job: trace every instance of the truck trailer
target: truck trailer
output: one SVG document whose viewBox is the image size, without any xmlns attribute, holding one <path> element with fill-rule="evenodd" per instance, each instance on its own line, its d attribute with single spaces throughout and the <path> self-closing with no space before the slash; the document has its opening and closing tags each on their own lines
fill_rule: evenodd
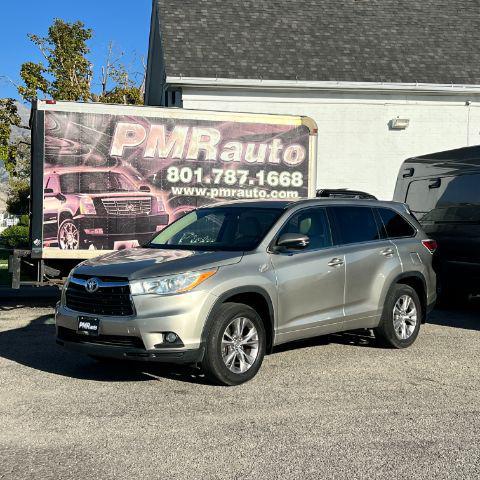
<svg viewBox="0 0 480 480">
<path fill-rule="evenodd" d="M 317 127 L 312 118 L 299 116 L 186 110 L 178 108 L 166 108 L 41 100 L 33 103 L 31 116 L 32 138 L 32 165 L 30 206 L 31 250 L 14 252 L 11 262 L 14 288 L 20 286 L 20 269 L 23 258 L 36 267 L 37 285 L 53 277 L 61 278 L 78 262 L 110 251 L 138 246 L 193 208 L 220 201 L 257 198 L 290 199 L 315 196 L 315 170 Z"/>
</svg>

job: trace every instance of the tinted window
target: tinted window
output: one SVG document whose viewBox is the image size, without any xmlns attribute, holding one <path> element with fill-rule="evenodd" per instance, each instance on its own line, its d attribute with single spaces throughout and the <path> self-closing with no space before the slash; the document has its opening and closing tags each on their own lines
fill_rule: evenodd
<svg viewBox="0 0 480 480">
<path fill-rule="evenodd" d="M 380 237 L 372 208 L 366 207 L 333 207 L 332 212 L 334 217 L 338 235 L 338 240 L 340 244 L 347 244 L 378 240 Z"/>
<path fill-rule="evenodd" d="M 438 199 L 434 211 L 427 214 L 428 220 L 436 222 L 471 223 L 480 223 L 480 174 L 464 175 L 453 177 L 444 177 L 440 179 L 441 183 L 438 189 Z"/>
<path fill-rule="evenodd" d="M 386 232 L 388 238 L 392 238 L 409 237 L 413 236 L 415 232 L 414 228 L 398 213 L 391 209 L 383 208 L 379 208 L 378 211 L 384 225 Z"/>
<path fill-rule="evenodd" d="M 168 226 L 151 241 L 149 246 L 157 248 L 164 248 L 198 250 L 210 250 L 247 251 L 256 247 L 284 211 L 280 209 L 273 209 L 221 207 L 200 209 L 190 212 L 180 219 Z"/>
<path fill-rule="evenodd" d="M 310 250 L 329 247 L 332 243 L 331 234 L 325 209 L 319 208 L 311 208 L 295 213 L 288 221 L 278 234 L 281 235 L 287 233 L 297 233 L 307 235 L 310 241 L 308 246 L 305 250 Z"/>
<path fill-rule="evenodd" d="M 439 223 L 443 222 L 462 223 L 480 223 L 480 173 L 471 175 L 447 176 L 412 182 L 409 187 L 406 200 L 415 216 L 423 223 Z"/>
<path fill-rule="evenodd" d="M 434 184 L 434 180 L 420 180 L 411 182 L 408 188 L 406 202 L 417 219 L 420 220 L 429 212 L 433 209 L 435 205 L 437 192 L 435 189 L 429 188 L 430 185 Z"/>
</svg>

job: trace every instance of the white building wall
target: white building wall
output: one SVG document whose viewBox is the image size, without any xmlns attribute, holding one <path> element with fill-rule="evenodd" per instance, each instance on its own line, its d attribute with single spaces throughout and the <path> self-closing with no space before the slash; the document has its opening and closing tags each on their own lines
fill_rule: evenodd
<svg viewBox="0 0 480 480">
<path fill-rule="evenodd" d="M 247 88 L 208 88 L 183 85 L 183 107 L 189 109 L 216 110 L 305 115 L 313 118 L 318 126 L 317 188 L 345 188 L 365 190 L 382 199 L 391 199 L 399 169 L 403 161 L 409 157 L 449 149 L 480 144 L 480 94 L 455 94 L 441 93 L 427 94 L 420 92 L 402 94 L 398 91 L 382 93 L 362 92 L 287 91 L 269 90 L 260 91 Z M 389 130 L 389 122 L 397 117 L 410 119 L 410 124 L 406 130 Z"/>
</svg>

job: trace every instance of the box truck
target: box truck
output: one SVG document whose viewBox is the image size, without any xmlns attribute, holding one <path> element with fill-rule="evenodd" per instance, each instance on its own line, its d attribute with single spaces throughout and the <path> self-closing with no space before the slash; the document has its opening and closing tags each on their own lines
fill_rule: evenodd
<svg viewBox="0 0 480 480">
<path fill-rule="evenodd" d="M 47 100 L 34 102 L 32 110 L 31 250 L 15 253 L 12 262 L 14 285 L 19 287 L 21 258 L 27 257 L 37 265 L 37 281 L 43 283 L 46 276 L 64 275 L 75 263 L 108 251 L 134 247 L 142 244 L 167 225 L 195 207 L 219 201 L 262 198 L 284 199 L 315 196 L 315 170 L 317 127 L 311 118 L 298 116 L 187 110 L 183 109 L 67 102 Z"/>
</svg>

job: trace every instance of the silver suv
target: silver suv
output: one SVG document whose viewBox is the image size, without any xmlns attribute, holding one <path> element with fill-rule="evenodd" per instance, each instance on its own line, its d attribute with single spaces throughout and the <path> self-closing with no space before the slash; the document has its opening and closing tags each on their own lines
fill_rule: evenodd
<svg viewBox="0 0 480 480">
<path fill-rule="evenodd" d="M 431 264 L 436 243 L 427 238 L 404 204 L 369 200 L 314 199 L 294 201 L 255 201 L 224 203 L 194 210 L 167 227 L 143 247 L 111 253 L 82 263 L 72 271 L 64 287 L 56 315 L 57 343 L 100 359 L 111 358 L 197 364 L 215 381 L 227 385 L 236 385 L 251 379 L 260 368 L 264 355 L 277 345 L 294 340 L 353 329 L 373 329 L 378 340 L 389 347 L 402 348 L 412 345 L 436 298 L 436 278 Z"/>
</svg>

